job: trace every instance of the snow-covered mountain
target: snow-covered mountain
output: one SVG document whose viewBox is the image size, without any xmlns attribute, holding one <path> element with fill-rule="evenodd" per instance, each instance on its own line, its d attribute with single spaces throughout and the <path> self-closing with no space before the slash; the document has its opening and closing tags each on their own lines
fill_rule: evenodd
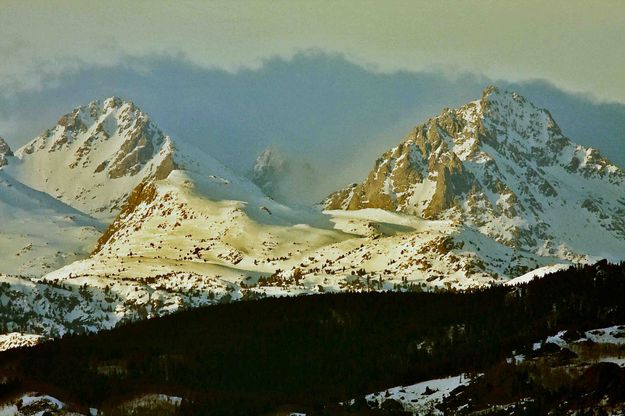
<svg viewBox="0 0 625 416">
<path fill-rule="evenodd" d="M 88 257 L 106 224 L 114 218 L 132 190 L 144 180 L 165 178 L 180 160 L 173 161 L 175 150 L 170 139 L 161 132 L 151 120 L 132 103 L 112 97 L 105 100 L 92 102 L 61 117 L 57 125 L 47 130 L 13 153 L 4 140 L 0 139 L 0 221 L 2 225 L 0 232 L 0 273 L 38 276 L 77 260 Z"/>
<path fill-rule="evenodd" d="M 16 151 L 14 157 L 5 162 L 5 170 L 17 180 L 33 188 L 46 193 L 85 213 L 104 220 L 110 220 L 114 218 L 132 190 L 145 179 L 164 179 L 175 166 L 172 156 L 172 144 L 170 139 L 139 109 L 133 103 L 114 97 L 99 101 L 94 101 L 85 106 L 79 107 L 60 118 L 56 126 L 47 130 Z"/>
<path fill-rule="evenodd" d="M 411 214 L 425 218 L 447 220 L 457 223 L 507 247 L 541 256 L 551 256 L 570 261 L 581 261 L 590 257 L 625 258 L 625 173 L 599 154 L 597 150 L 576 144 L 562 134 L 560 129 L 547 110 L 538 108 L 519 95 L 488 87 L 481 98 L 457 109 L 445 109 L 441 114 L 414 128 L 400 144 L 382 155 L 365 181 L 334 193 L 325 202 L 326 208 L 352 210 L 372 207 Z"/>
<path fill-rule="evenodd" d="M 325 212 L 289 207 L 266 196 L 253 182 L 234 173 L 204 152 L 168 138 L 132 104 L 110 99 L 77 109 L 71 118 L 7 158 L 7 173 L 53 192 L 69 204 L 104 218 L 118 213 L 99 240 L 94 255 L 51 272 L 38 279 L 3 278 L 0 305 L 7 331 L 53 336 L 69 331 L 99 330 L 123 321 L 161 315 L 186 308 L 232 300 L 323 292 L 389 290 L 414 291 L 482 286 L 504 282 L 540 268 L 603 257 L 622 258 L 625 252 L 625 174 L 593 150 L 577 145 L 564 137 L 547 111 L 539 109 L 518 95 L 488 87 L 481 99 L 455 110 L 445 109 L 442 114 L 415 128 L 399 145 L 383 155 L 365 181 L 329 196 Z M 259 159 L 259 173 L 275 166 L 271 153 Z M 63 161 L 57 170 L 49 160 Z M 83 115 L 92 106 L 94 116 Z"/>
<path fill-rule="evenodd" d="M 121 322 L 162 315 L 183 309 L 237 299 L 277 294 L 289 295 L 308 293 L 310 286 L 280 284 L 280 280 L 257 284 L 272 276 L 285 263 L 293 269 L 304 254 L 353 236 L 331 228 L 333 224 L 324 215 L 312 210 L 294 210 L 278 203 L 266 196 L 250 181 L 235 174 L 201 151 L 176 144 L 174 154 L 178 169 L 171 171 L 166 179 L 142 181 L 133 191 L 116 219 L 103 234 L 94 253 L 90 258 L 76 262 L 37 279 L 27 279 L 0 275 L 0 313 L 3 317 L 2 324 L 7 332 L 56 336 L 69 332 L 93 331 L 112 327 Z"/>
</svg>

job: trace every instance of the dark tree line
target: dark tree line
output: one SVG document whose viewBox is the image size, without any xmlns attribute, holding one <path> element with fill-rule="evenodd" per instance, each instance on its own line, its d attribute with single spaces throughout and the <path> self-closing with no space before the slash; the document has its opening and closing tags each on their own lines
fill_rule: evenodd
<svg viewBox="0 0 625 416">
<path fill-rule="evenodd" d="M 184 397 L 180 413 L 225 414 L 260 414 L 287 406 L 306 409 L 313 413 L 333 412 L 327 405 L 390 387 L 465 372 L 478 371 L 508 356 L 512 350 L 565 329 L 580 330 L 625 323 L 625 264 L 612 265 L 601 261 L 597 265 L 573 267 L 516 287 L 496 287 L 459 293 L 378 293 L 336 294 L 260 300 L 207 307 L 131 324 L 95 335 L 73 336 L 31 348 L 0 353 L 0 379 L 6 376 L 7 383 L 0 388 L 0 394 L 9 395 L 38 385 L 54 389 L 58 397 L 81 405 L 105 409 L 114 407 L 117 402 L 144 392 L 170 393 Z"/>
</svg>

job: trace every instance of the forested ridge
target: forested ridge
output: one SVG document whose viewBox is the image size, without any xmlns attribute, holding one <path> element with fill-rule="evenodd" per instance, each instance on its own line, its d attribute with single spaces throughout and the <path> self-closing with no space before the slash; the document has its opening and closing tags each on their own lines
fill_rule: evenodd
<svg viewBox="0 0 625 416">
<path fill-rule="evenodd" d="M 625 264 L 609 264 L 604 261 L 594 265 L 576 266 L 515 287 L 501 286 L 464 292 L 418 293 L 347 293 L 258 300 L 200 308 L 161 318 L 134 323 L 94 335 L 70 336 L 33 347 L 0 353 L 1 395 L 8 397 L 33 389 L 45 390 L 77 406 L 113 409 L 120 401 L 145 392 L 174 394 L 184 398 L 179 413 L 186 414 L 264 414 L 284 408 L 303 409 L 312 414 L 360 411 L 336 408 L 337 403 L 390 387 L 465 372 L 481 372 L 509 356 L 511 352 L 562 330 L 578 331 L 625 323 Z"/>
</svg>

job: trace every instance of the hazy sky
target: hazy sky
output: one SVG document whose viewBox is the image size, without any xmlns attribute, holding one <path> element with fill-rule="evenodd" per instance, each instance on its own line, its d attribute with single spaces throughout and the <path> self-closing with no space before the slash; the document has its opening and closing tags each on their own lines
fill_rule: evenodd
<svg viewBox="0 0 625 416">
<path fill-rule="evenodd" d="M 222 2 L 188 1 L 74 1 L 2 1 L 0 7 L 0 90 L 6 95 L 20 90 L 41 88 L 47 77 L 87 67 L 116 66 L 131 57 L 159 55 L 182 55 L 196 65 L 234 70 L 241 67 L 257 67 L 265 59 L 276 55 L 287 58 L 298 51 L 312 48 L 344 54 L 348 59 L 378 71 L 435 69 L 447 72 L 469 71 L 511 81 L 543 78 L 566 90 L 589 93 L 600 99 L 625 102 L 625 3 L 621 1 L 529 1 L 344 1 L 226 1 Z"/>
<path fill-rule="evenodd" d="M 480 97 L 482 89 L 490 83 L 519 92 L 538 105 L 549 109 L 569 138 L 598 149 L 625 167 L 625 1 L 512 1 L 364 1 L 182 1 L 0 1 L 0 134 L 15 149 L 56 123 L 59 116 L 93 100 L 116 95 L 132 100 L 152 117 L 163 130 L 177 140 L 193 142 L 240 173 L 249 172 L 257 154 L 269 145 L 275 145 L 299 166 L 293 169 L 301 192 L 292 196 L 295 202 L 315 203 L 332 191 L 365 176 L 380 153 L 400 141 L 411 127 L 442 111 Z"/>
</svg>

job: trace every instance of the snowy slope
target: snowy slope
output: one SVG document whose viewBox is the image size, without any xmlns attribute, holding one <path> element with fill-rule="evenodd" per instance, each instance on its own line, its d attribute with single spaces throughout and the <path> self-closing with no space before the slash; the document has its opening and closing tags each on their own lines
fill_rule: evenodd
<svg viewBox="0 0 625 416">
<path fill-rule="evenodd" d="M 393 400 L 400 404 L 405 412 L 409 412 L 413 414 L 442 415 L 444 413 L 435 407 L 447 398 L 453 390 L 471 383 L 474 377 L 464 374 L 445 378 L 425 381 L 413 385 L 394 387 L 381 392 L 373 393 L 365 396 L 365 400 L 371 408 L 379 408 L 386 400 Z M 356 401 L 352 400 L 351 404 Z"/>
<path fill-rule="evenodd" d="M 561 270 L 566 269 L 571 266 L 569 264 L 555 264 L 538 268 L 531 271 L 522 275 L 505 282 L 505 286 L 514 286 L 514 285 L 527 283 L 537 278 L 539 278 L 551 273 L 554 273 Z"/>
<path fill-rule="evenodd" d="M 36 191 L 13 179 L 0 168 L 0 273 L 39 276 L 82 258 L 87 257 L 94 247 L 104 225 L 90 217 L 81 213 L 44 193 Z"/>
<path fill-rule="evenodd" d="M 433 287 L 466 287 L 489 284 L 496 281 L 492 275 L 503 272 L 503 266 L 515 253 L 508 248 L 489 241 L 472 242 L 502 259 L 502 266 L 480 266 L 481 259 L 447 238 L 456 227 L 445 221 L 422 220 L 412 216 L 375 209 L 352 212 L 341 211 L 322 213 L 285 207 L 262 195 L 256 187 L 243 179 L 238 179 L 219 164 L 210 166 L 193 166 L 189 171 L 175 170 L 165 179 L 138 187 L 119 217 L 104 235 L 97 253 L 37 279 L 27 279 L 4 276 L 0 278 L 0 310 L 7 331 L 56 337 L 66 332 L 96 331 L 125 321 L 163 315 L 179 310 L 220 302 L 269 296 L 287 296 L 322 292 L 388 290 L 426 290 Z"/>
<path fill-rule="evenodd" d="M 9 158 L 5 170 L 17 180 L 37 190 L 45 192 L 79 210 L 101 219 L 108 220 L 114 218 L 128 195 L 140 182 L 149 178 L 164 178 L 175 165 L 171 155 L 171 142 L 146 115 L 132 103 L 113 97 L 94 102 L 76 109 L 60 118 L 56 126 L 47 130 L 15 152 L 15 157 Z"/>
<path fill-rule="evenodd" d="M 266 197 L 244 179 L 226 179 L 227 172 L 216 175 L 198 170 L 174 170 L 166 179 L 138 187 L 117 219 L 104 234 L 96 254 L 89 259 L 70 265 L 45 276 L 43 280 L 64 280 L 79 276 L 95 279 L 103 275 L 115 278 L 139 280 L 178 273 L 217 277 L 223 282 L 220 286 L 251 290 L 260 295 L 310 293 L 321 291 L 424 290 L 434 287 L 461 288 L 491 284 L 514 272 L 510 265 L 523 260 L 528 267 L 540 267 L 555 260 L 516 251 L 449 220 L 426 220 L 403 214 L 374 209 L 349 212 L 339 210 L 322 213 L 283 206 Z"/>
<path fill-rule="evenodd" d="M 210 180 L 201 182 L 190 172 L 173 171 L 167 179 L 142 188 L 131 210 L 122 212 L 112 232 L 96 254 L 36 279 L 0 277 L 0 311 L 8 331 L 56 337 L 66 332 L 96 331 L 129 320 L 143 319 L 203 305 L 269 296 L 290 296 L 325 292 L 394 290 L 417 291 L 439 288 L 463 288 L 486 285 L 502 281 L 492 276 L 503 275 L 507 267 L 523 255 L 480 235 L 442 221 L 424 220 L 411 216 L 374 209 L 349 212 L 341 211 L 322 214 L 295 211 L 263 199 L 271 214 L 255 201 L 209 200 L 203 194 L 214 187 L 227 187 L 226 182 Z M 554 259 L 537 259 L 527 256 L 538 268 Z M 299 218 L 317 226 L 298 223 Z M 483 257 L 474 254 L 479 249 Z"/>
<path fill-rule="evenodd" d="M 514 379 L 509 370 L 514 368 L 523 373 L 525 378 L 544 381 L 547 386 L 552 380 L 532 371 L 545 371 L 549 374 L 565 374 L 574 380 L 599 363 L 610 363 L 620 367 L 625 367 L 625 325 L 616 325 L 610 327 L 579 331 L 562 330 L 555 334 L 539 341 L 510 352 L 504 363 L 500 362 L 495 368 L 479 374 L 465 374 L 420 382 L 415 384 L 394 387 L 342 403 L 345 406 L 360 410 L 364 404 L 371 409 L 401 408 L 411 414 L 422 415 L 436 415 L 459 414 L 463 415 L 492 414 L 584 414 L 584 411 L 565 408 L 561 403 L 551 412 L 538 413 L 535 408 L 524 409 L 526 404 L 530 404 L 537 398 L 536 387 L 520 396 L 517 389 L 505 399 L 502 393 L 500 401 L 489 402 L 476 405 L 475 397 L 484 394 L 484 388 L 490 389 L 499 387 L 499 391 L 503 391 L 505 383 Z M 603 378 L 595 377 L 591 378 L 595 384 L 592 388 L 601 391 L 601 396 L 597 395 L 599 403 L 592 403 L 585 411 L 591 413 L 601 407 L 604 414 L 623 415 L 622 400 L 614 397 L 608 389 L 604 389 L 603 385 L 613 383 L 619 378 L 610 374 Z M 470 395 L 465 394 L 475 386 L 480 386 Z M 501 371 L 503 365 L 508 371 Z"/>
</svg>

